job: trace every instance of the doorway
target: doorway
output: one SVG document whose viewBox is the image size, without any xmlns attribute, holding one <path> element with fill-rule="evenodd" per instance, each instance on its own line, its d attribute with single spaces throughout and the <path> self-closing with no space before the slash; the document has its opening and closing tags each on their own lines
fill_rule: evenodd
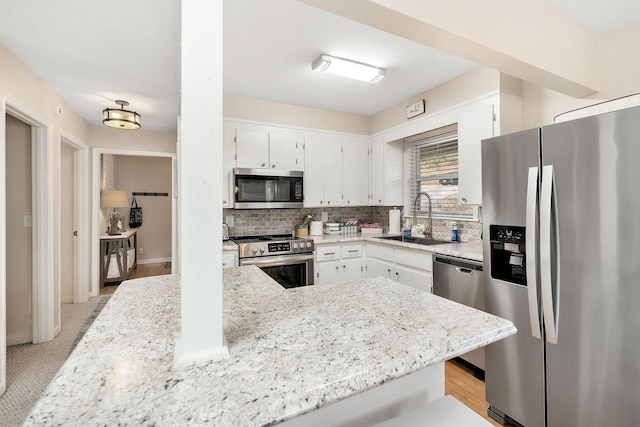
<svg viewBox="0 0 640 427">
<path fill-rule="evenodd" d="M 6 166 L 5 170 L 6 182 L 6 213 L 5 220 L 7 245 L 6 260 L 6 295 L 7 301 L 6 324 L 7 346 L 29 343 L 33 341 L 33 282 L 34 272 L 33 255 L 32 210 L 33 204 L 32 193 L 32 144 L 32 126 L 6 113 L 6 139 L 5 152 Z"/>
<path fill-rule="evenodd" d="M 136 196 L 138 203 L 148 208 L 144 210 L 142 227 L 138 229 L 138 265 L 149 263 L 161 264 L 161 274 L 167 272 L 166 266 L 170 262 L 170 271 L 174 274 L 178 272 L 177 233 L 177 185 L 176 154 L 166 152 L 140 151 L 116 149 L 93 149 L 93 183 L 92 192 L 94 220 L 92 250 L 92 284 L 91 295 L 100 294 L 99 249 L 100 235 L 105 234 L 106 224 L 104 213 L 99 204 L 101 189 L 113 189 L 125 191 L 130 203 L 132 193 L 148 193 Z M 161 241 L 169 242 L 169 247 L 158 253 L 153 252 L 162 248 L 165 244 L 151 239 L 159 237 L 151 233 L 147 242 L 150 246 L 144 245 L 145 237 L 143 228 L 158 227 L 157 230 L 161 230 Z M 168 171 L 159 179 L 153 178 L 151 173 L 144 173 L 145 169 L 149 172 L 145 163 L 156 165 L 150 167 L 155 170 L 159 162 L 165 164 L 162 169 Z M 122 165 L 129 164 L 128 171 L 124 176 L 114 177 L 114 159 L 118 159 Z M 154 220 L 159 219 L 161 215 L 155 215 L 156 209 L 163 209 L 168 203 L 169 209 L 168 215 L 162 215 L 168 223 L 154 224 Z M 128 207 L 118 209 L 123 219 L 123 226 L 128 229 Z M 136 181 L 142 188 L 128 184 Z M 109 172 L 105 175 L 101 174 L 103 169 Z M 104 158 L 109 160 L 103 164 Z"/>
<path fill-rule="evenodd" d="M 0 92 L 0 152 L 6 153 L 6 129 L 7 115 L 25 123 L 31 127 L 31 195 L 32 205 L 31 222 L 32 290 L 31 298 L 32 328 L 31 342 L 36 343 L 48 342 L 54 338 L 59 309 L 59 305 L 54 300 L 54 266 L 53 187 L 52 129 L 50 124 L 38 113 Z M 7 254 L 13 248 L 7 247 L 7 221 L 3 220 L 0 223 L 0 395 L 4 392 L 6 385 L 7 306 Z M 0 162 L 0 218 L 7 218 L 7 188 L 11 183 L 7 183 L 7 160 L 5 155 Z M 30 222 L 23 211 L 21 225 L 23 229 L 25 222 Z"/>
</svg>

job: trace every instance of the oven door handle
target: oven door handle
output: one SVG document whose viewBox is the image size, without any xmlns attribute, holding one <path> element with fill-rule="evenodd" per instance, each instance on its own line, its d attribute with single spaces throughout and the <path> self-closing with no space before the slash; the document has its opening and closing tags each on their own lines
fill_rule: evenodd
<svg viewBox="0 0 640 427">
<path fill-rule="evenodd" d="M 298 264 L 302 262 L 307 262 L 313 260 L 313 254 L 307 255 L 294 255 L 272 256 L 253 258 L 240 259 L 240 266 L 249 265 L 255 265 L 261 267 L 284 265 Z"/>
</svg>

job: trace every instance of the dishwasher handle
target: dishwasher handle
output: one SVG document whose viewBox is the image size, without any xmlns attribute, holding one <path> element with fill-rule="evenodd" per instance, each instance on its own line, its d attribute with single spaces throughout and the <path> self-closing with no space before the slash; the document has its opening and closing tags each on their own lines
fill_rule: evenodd
<svg viewBox="0 0 640 427">
<path fill-rule="evenodd" d="M 474 270 L 464 267 L 460 267 L 456 266 L 455 269 L 458 272 L 462 274 L 472 275 L 470 274 L 472 274 Z"/>
<path fill-rule="evenodd" d="M 455 267 L 456 271 L 465 274 L 471 274 L 475 271 L 483 271 L 483 266 L 482 262 L 466 259 L 438 255 L 434 256 L 433 263 L 436 264 L 436 263 L 443 264 L 450 266 Z"/>
</svg>

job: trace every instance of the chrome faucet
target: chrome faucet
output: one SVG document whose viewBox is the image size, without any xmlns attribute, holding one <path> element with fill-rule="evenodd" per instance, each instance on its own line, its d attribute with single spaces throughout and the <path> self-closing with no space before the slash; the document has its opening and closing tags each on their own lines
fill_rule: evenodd
<svg viewBox="0 0 640 427">
<path fill-rule="evenodd" d="M 420 192 L 414 200 L 413 207 L 413 226 L 415 227 L 417 224 L 417 214 L 416 205 L 421 195 L 427 196 L 429 205 L 428 211 L 429 217 L 429 228 L 428 232 L 425 232 L 425 237 L 429 238 L 433 238 L 432 231 L 432 205 L 430 197 L 427 192 Z"/>
</svg>

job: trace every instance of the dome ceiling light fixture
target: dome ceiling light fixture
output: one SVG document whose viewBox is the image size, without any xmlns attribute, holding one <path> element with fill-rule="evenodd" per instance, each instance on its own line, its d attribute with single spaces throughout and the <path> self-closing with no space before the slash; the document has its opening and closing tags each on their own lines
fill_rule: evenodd
<svg viewBox="0 0 640 427">
<path fill-rule="evenodd" d="M 141 117 L 137 112 L 123 109 L 124 107 L 129 105 L 129 102 L 122 100 L 115 100 L 116 104 L 120 105 L 120 109 L 114 108 L 105 108 L 103 111 L 103 124 L 109 127 L 118 129 L 135 130 L 140 129 L 141 126 L 140 121 Z"/>
<path fill-rule="evenodd" d="M 311 67 L 313 71 L 325 72 L 331 74 L 371 83 L 377 83 L 385 77 L 385 72 L 383 69 L 341 58 L 333 57 L 329 55 L 322 54 L 313 62 Z"/>
</svg>

